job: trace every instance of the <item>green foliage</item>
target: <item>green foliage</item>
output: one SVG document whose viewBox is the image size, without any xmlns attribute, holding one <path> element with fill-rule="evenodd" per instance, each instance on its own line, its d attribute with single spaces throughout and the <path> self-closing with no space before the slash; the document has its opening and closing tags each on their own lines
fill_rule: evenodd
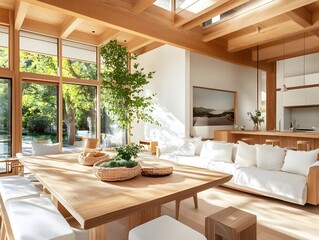
<svg viewBox="0 0 319 240">
<path fill-rule="evenodd" d="M 136 158 L 138 153 L 140 152 L 141 148 L 142 147 L 136 144 L 132 143 L 133 144 L 128 144 L 120 147 L 116 147 L 115 150 L 117 153 L 117 155 L 113 158 L 118 159 L 130 160 L 132 157 Z"/>
<path fill-rule="evenodd" d="M 113 160 L 106 162 L 103 163 L 98 166 L 108 168 L 120 167 L 123 167 L 132 168 L 136 166 L 137 164 L 137 162 L 133 160 L 125 160 L 121 159 L 123 160 Z"/>
<path fill-rule="evenodd" d="M 138 145 L 133 143 L 134 144 L 129 144 L 119 147 L 114 148 L 114 149 L 117 153 L 117 154 L 112 160 L 101 164 L 100 167 L 111 167 L 109 168 L 116 167 L 124 167 L 131 168 L 136 166 L 137 164 L 138 163 L 134 160 L 132 160 L 132 157 L 136 158 L 138 153 L 141 149 L 141 146 Z"/>
<path fill-rule="evenodd" d="M 57 76 L 58 71 L 57 70 L 57 56 L 54 56 L 37 53 L 22 51 L 20 51 L 20 71 L 24 72 L 28 72 L 40 74 L 44 74 L 48 75 Z"/>
<path fill-rule="evenodd" d="M 125 47 L 118 44 L 116 40 L 112 40 L 107 44 L 102 46 L 100 50 L 102 59 L 104 60 L 104 65 L 101 69 L 102 90 L 101 98 L 103 103 L 111 117 L 112 121 L 118 123 L 119 128 L 123 129 L 131 130 L 133 121 L 139 122 L 141 120 L 152 123 L 158 124 L 158 122 L 150 115 L 154 108 L 152 100 L 155 95 L 147 96 L 143 96 L 144 86 L 148 84 L 153 77 L 154 72 L 145 73 L 143 68 L 139 69 L 139 63 L 134 63 L 132 71 L 131 73 L 129 67 L 130 60 L 137 60 L 137 55 L 130 55 Z"/>
<path fill-rule="evenodd" d="M 46 132 L 46 126 L 57 126 L 57 95 L 58 93 L 57 86 L 42 84 L 23 83 L 22 98 L 22 126 L 30 132 Z"/>
<path fill-rule="evenodd" d="M 0 47 L 0 68 L 7 68 L 9 67 L 9 63 L 8 48 L 6 47 Z"/>
<path fill-rule="evenodd" d="M 8 128 L 8 110 L 9 90 L 8 85 L 9 87 L 9 81 L 5 79 L 0 79 L 0 101 L 1 105 L 0 110 L 0 127 L 3 128 Z"/>
<path fill-rule="evenodd" d="M 69 59 L 67 58 L 63 58 L 62 61 L 62 76 L 64 77 L 81 79 L 88 80 L 96 80 L 97 78 L 97 67 L 95 63 L 91 63 L 82 61 Z"/>
<path fill-rule="evenodd" d="M 254 116 L 251 112 L 247 112 L 247 114 L 254 123 L 255 124 L 260 125 L 263 121 L 264 123 L 264 117 L 261 116 L 261 111 L 259 110 L 255 110 L 255 114 Z"/>
</svg>

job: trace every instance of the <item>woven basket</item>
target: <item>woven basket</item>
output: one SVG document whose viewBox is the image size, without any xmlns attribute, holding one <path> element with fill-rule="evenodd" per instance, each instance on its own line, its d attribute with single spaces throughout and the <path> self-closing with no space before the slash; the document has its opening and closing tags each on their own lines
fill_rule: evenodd
<svg viewBox="0 0 319 240">
<path fill-rule="evenodd" d="M 88 166 L 92 166 L 97 162 L 102 160 L 106 161 L 110 158 L 108 154 L 104 153 L 101 153 L 101 156 L 97 157 L 88 157 L 83 155 L 83 151 L 78 157 L 78 162 L 83 165 Z"/>
<path fill-rule="evenodd" d="M 173 168 L 172 166 L 168 166 L 150 167 L 144 167 L 143 165 L 141 172 L 143 176 L 166 176 L 172 174 L 173 170 Z"/>
<path fill-rule="evenodd" d="M 135 167 L 131 168 L 121 167 L 107 168 L 98 166 L 102 163 L 107 161 L 103 160 L 100 161 L 95 163 L 94 166 L 94 174 L 102 181 L 122 181 L 130 179 L 135 177 L 140 174 L 141 170 L 141 167 L 139 163 Z"/>
</svg>

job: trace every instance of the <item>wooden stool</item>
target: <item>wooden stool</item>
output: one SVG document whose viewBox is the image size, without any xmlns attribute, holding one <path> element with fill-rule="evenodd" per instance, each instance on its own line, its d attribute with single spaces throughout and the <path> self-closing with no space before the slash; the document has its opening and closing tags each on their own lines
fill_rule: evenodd
<svg viewBox="0 0 319 240">
<path fill-rule="evenodd" d="M 253 144 L 253 139 L 251 138 L 241 138 L 241 140 L 239 140 L 248 144 Z"/>
<path fill-rule="evenodd" d="M 265 144 L 272 145 L 273 146 L 277 146 L 275 145 L 279 146 L 280 144 L 280 140 L 270 139 L 266 139 L 265 142 Z"/>
<path fill-rule="evenodd" d="M 257 227 L 257 217 L 254 215 L 244 211 L 237 209 L 233 207 L 229 207 L 205 218 L 205 233 L 207 240 L 221 240 L 225 239 L 230 240 L 256 240 L 257 238 L 256 225 Z"/>
<path fill-rule="evenodd" d="M 181 201 L 185 199 L 178 199 L 177 201 L 176 199 L 175 210 L 175 218 L 177 221 L 179 217 L 180 203 Z M 197 194 L 193 196 L 194 204 L 195 209 L 198 209 L 198 199 Z"/>
<path fill-rule="evenodd" d="M 310 151 L 311 149 L 311 145 L 309 141 L 297 141 L 297 150 L 300 151 Z"/>
</svg>

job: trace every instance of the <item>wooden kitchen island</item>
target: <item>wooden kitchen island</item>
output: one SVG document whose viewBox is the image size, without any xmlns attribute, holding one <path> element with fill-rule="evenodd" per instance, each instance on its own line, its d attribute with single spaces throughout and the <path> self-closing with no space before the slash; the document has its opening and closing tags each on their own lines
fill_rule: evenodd
<svg viewBox="0 0 319 240">
<path fill-rule="evenodd" d="M 214 134 L 214 140 L 230 142 L 234 143 L 243 138 L 252 138 L 254 144 L 264 144 L 266 139 L 272 139 L 280 141 L 280 147 L 284 147 L 295 148 L 297 145 L 297 141 L 309 141 L 312 149 L 319 148 L 319 132 L 297 132 L 283 131 L 279 132 L 275 131 L 252 131 L 246 130 L 242 131 L 230 130 L 217 130 Z"/>
</svg>

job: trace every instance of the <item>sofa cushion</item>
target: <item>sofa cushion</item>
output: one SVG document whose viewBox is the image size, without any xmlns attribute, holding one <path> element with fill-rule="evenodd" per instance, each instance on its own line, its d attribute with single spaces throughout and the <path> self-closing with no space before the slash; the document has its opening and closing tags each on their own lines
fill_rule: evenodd
<svg viewBox="0 0 319 240">
<path fill-rule="evenodd" d="M 242 188 L 262 194 L 268 196 L 281 199 L 290 202 L 304 205 L 306 202 L 306 197 L 307 193 L 306 189 L 306 177 L 301 175 L 278 171 L 273 171 L 265 170 L 255 167 L 240 167 L 236 172 L 235 178 L 233 182 L 238 186 Z"/>
<path fill-rule="evenodd" d="M 303 151 L 299 151 L 287 150 L 287 152 L 284 160 L 284 164 L 281 170 L 287 172 L 298 174 L 306 176 L 308 173 L 308 168 L 317 161 L 317 157 L 319 150 L 319 149 L 315 149 L 317 150 L 307 151 L 309 152 Z"/>
<path fill-rule="evenodd" d="M 280 171 L 283 165 L 285 156 L 285 149 L 277 146 L 273 147 L 272 145 L 260 145 L 256 144 L 256 153 L 257 167 L 260 168 L 267 170 L 275 170 Z"/>
<path fill-rule="evenodd" d="M 232 153 L 233 145 L 232 143 L 228 143 L 213 141 L 206 141 L 203 145 L 202 150 L 200 155 L 201 157 L 205 157 L 211 159 L 212 161 L 231 162 L 232 162 Z"/>
<path fill-rule="evenodd" d="M 241 164 L 240 165 L 248 167 L 249 166 L 256 166 L 256 149 L 255 145 L 250 145 L 244 142 L 240 141 L 238 141 L 237 151 L 235 161 L 235 163 Z"/>
<path fill-rule="evenodd" d="M 199 137 L 195 137 L 193 138 L 186 138 L 180 139 L 178 145 L 178 149 L 176 153 L 176 155 L 185 156 L 194 156 L 195 154 L 196 147 L 197 143 L 201 141 L 201 138 Z"/>
</svg>

